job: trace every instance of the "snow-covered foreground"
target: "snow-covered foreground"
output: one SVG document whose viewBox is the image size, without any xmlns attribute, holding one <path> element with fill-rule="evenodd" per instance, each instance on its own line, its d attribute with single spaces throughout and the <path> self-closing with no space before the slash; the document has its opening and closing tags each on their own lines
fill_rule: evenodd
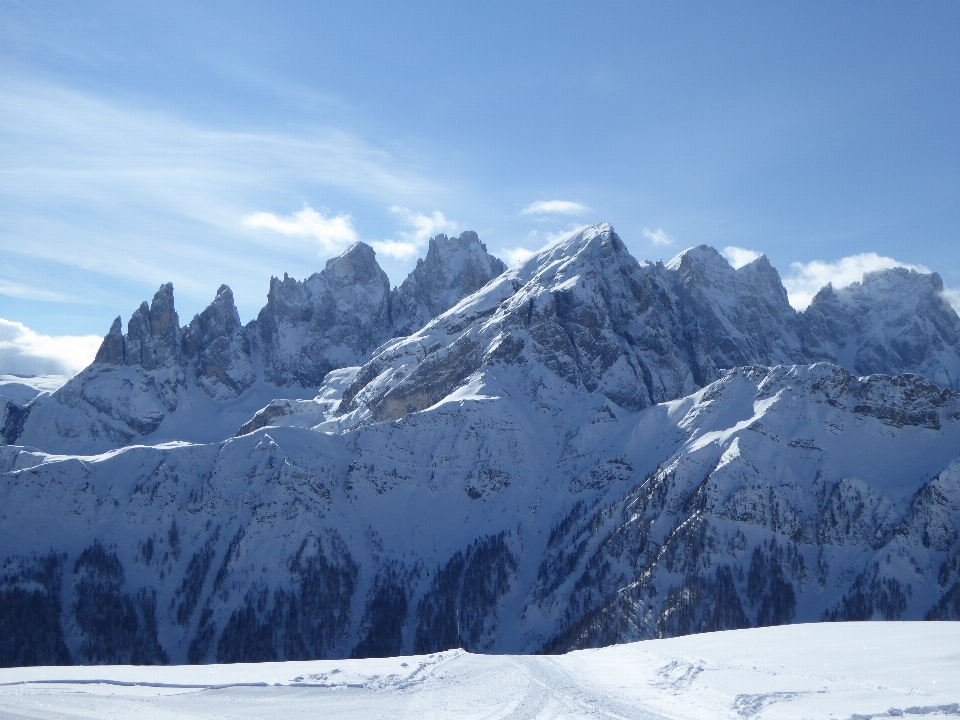
<svg viewBox="0 0 960 720">
<path fill-rule="evenodd" d="M 0 670 L 0 717 L 7 718 L 284 718 L 546 718 L 861 718 L 909 715 L 960 716 L 960 622 L 873 622 L 809 624 L 723 632 L 635 643 L 556 656 L 475 655 L 456 650 L 429 655 L 379 659 L 166 667 L 109 666 L 18 668 Z"/>
</svg>

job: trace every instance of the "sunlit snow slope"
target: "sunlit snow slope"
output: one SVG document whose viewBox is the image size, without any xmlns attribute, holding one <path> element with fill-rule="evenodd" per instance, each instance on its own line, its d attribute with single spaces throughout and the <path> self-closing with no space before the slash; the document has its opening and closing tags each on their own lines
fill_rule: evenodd
<svg viewBox="0 0 960 720">
<path fill-rule="evenodd" d="M 7 718 L 79 718 L 136 717 L 145 720 L 173 718 L 247 718 L 292 720 L 296 718 L 513 718 L 517 720 L 563 718 L 675 719 L 870 718 L 897 716 L 960 716 L 960 623 L 878 623 L 830 623 L 734 631 L 630 644 L 557 656 L 473 655 L 457 649 L 428 655 L 379 659 L 145 668 L 132 666 L 50 667 L 0 670 L 0 716 Z"/>
</svg>

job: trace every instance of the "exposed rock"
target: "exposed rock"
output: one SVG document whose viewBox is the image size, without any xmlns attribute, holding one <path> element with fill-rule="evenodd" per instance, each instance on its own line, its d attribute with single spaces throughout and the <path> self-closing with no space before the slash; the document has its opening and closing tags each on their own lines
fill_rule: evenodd
<svg viewBox="0 0 960 720">
<path fill-rule="evenodd" d="M 199 386 L 211 397 L 229 398 L 238 396 L 254 382 L 255 376 L 250 356 L 251 352 L 250 343 L 243 330 L 230 288 L 222 284 L 215 299 L 201 314 L 195 316 L 183 334 L 183 349 L 187 362 L 194 364 Z"/>
<path fill-rule="evenodd" d="M 390 292 L 389 279 L 377 263 L 373 248 L 359 241 L 339 257 L 327 261 L 325 269 L 301 282 L 284 275 L 284 280 L 272 279 L 267 304 L 258 315 L 258 331 L 265 363 L 265 379 L 278 385 L 299 384 L 318 388 L 327 373 L 336 368 L 361 364 L 372 351 L 392 335 L 389 307 Z"/>
</svg>

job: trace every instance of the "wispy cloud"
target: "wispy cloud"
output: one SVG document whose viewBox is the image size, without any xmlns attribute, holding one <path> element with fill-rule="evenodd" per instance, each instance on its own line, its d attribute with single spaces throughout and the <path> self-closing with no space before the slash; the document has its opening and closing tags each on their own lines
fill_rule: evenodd
<svg viewBox="0 0 960 720">
<path fill-rule="evenodd" d="M 735 246 L 725 246 L 721 253 L 735 269 L 739 268 L 750 263 L 760 257 L 762 253 L 756 251 Z"/>
<path fill-rule="evenodd" d="M 47 374 L 74 375 L 88 365 L 94 358 L 102 340 L 99 336 L 63 336 L 55 337 L 39 334 L 22 324 L 0 318 L 0 374 L 42 375 Z"/>
<path fill-rule="evenodd" d="M 16 282 L 0 279 L 0 295 L 22 299 L 33 300 L 37 300 L 45 302 L 55 302 L 59 303 L 64 302 L 77 303 L 81 301 L 77 296 L 48 290 L 41 287 L 35 287 Z"/>
<path fill-rule="evenodd" d="M 558 214 L 579 216 L 590 210 L 588 207 L 577 202 L 561 200 L 548 200 L 546 201 L 535 201 L 520 212 L 524 215 L 545 215 Z"/>
<path fill-rule="evenodd" d="M 416 257 L 420 251 L 420 245 L 405 241 L 388 239 L 380 241 L 371 241 L 370 244 L 378 254 L 385 255 L 400 260 L 407 260 Z"/>
<path fill-rule="evenodd" d="M 643 231 L 644 236 L 655 246 L 668 246 L 674 244 L 674 239 L 665 232 L 661 227 L 652 232 L 649 228 L 644 228 Z"/>
<path fill-rule="evenodd" d="M 248 215 L 242 218 L 243 225 L 254 228 L 264 228 L 288 235 L 303 237 L 311 237 L 319 241 L 322 251 L 326 254 L 340 252 L 358 239 L 357 233 L 352 224 L 351 216 L 341 214 L 330 218 L 323 212 L 318 212 L 305 204 L 303 209 L 289 216 L 281 217 L 271 213 L 261 212 Z"/>
<path fill-rule="evenodd" d="M 509 266 L 511 266 L 528 259 L 537 252 L 520 246 L 513 248 L 504 248 L 498 251 L 498 254 L 503 256 Z"/>
<path fill-rule="evenodd" d="M 830 262 L 817 260 L 806 263 L 794 262 L 788 275 L 783 278 L 783 284 L 787 291 L 791 305 L 798 310 L 803 310 L 808 306 L 817 292 L 829 283 L 838 288 L 861 281 L 865 273 L 897 267 L 902 267 L 925 273 L 931 272 L 926 266 L 906 263 L 871 252 L 846 257 Z"/>
<path fill-rule="evenodd" d="M 209 126 L 120 100 L 73 91 L 30 78 L 6 77 L 0 85 L 0 150 L 3 156 L 0 178 L 0 245 L 11 281 L 44 272 L 53 264 L 89 272 L 89 287 L 75 289 L 79 296 L 94 291 L 106 275 L 130 281 L 126 287 L 153 287 L 172 280 L 181 299 L 204 305 L 220 282 L 230 282 L 240 303 L 249 302 L 248 311 L 258 309 L 271 274 L 286 271 L 307 274 L 317 269 L 316 253 L 304 252 L 304 238 L 315 238 L 322 249 L 336 250 L 361 230 L 353 226 L 350 215 L 321 211 L 320 203 L 354 212 L 441 196 L 444 188 L 420 176 L 418 161 L 393 150 L 399 144 L 379 145 L 339 128 L 319 125 L 285 131 Z M 306 197 L 318 199 L 299 212 L 285 216 Z M 6 294 L 24 293 L 8 284 Z M 271 227 L 275 233 L 252 231 Z M 252 225 L 239 222 L 246 216 Z"/>
</svg>

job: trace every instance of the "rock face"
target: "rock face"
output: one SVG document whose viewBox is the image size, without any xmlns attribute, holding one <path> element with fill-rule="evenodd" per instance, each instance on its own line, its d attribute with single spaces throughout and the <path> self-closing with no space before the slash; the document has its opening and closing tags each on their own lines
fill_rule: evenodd
<svg viewBox="0 0 960 720">
<path fill-rule="evenodd" d="M 441 235 L 431 240 L 429 254 L 393 293 L 371 247 L 359 242 L 328 262 L 324 270 L 302 281 L 272 278 L 268 301 L 255 322 L 242 327 L 230 287 L 221 286 L 213 302 L 186 326 L 180 327 L 171 283 L 160 287 L 151 304 L 143 303 L 128 320 L 126 335 L 117 317 L 91 365 L 50 398 L 3 408 L 3 439 L 9 444 L 19 442 L 55 452 L 98 452 L 151 438 L 156 442 L 171 440 L 204 441 L 227 439 L 270 401 L 297 402 L 311 395 L 331 370 L 363 364 L 377 347 L 406 328 L 418 328 L 502 271 L 503 263 L 488 254 L 474 232 L 453 240 Z M 402 309 L 402 323 L 391 315 L 393 306 Z"/>
<path fill-rule="evenodd" d="M 449 238 L 442 233 L 430 239 L 426 258 L 418 260 L 416 267 L 398 288 L 393 292 L 391 302 L 391 314 L 395 336 L 406 336 L 420 329 L 432 319 L 448 310 L 461 300 L 477 291 L 506 269 L 504 263 L 490 254 L 475 232 L 466 231 L 457 238 Z"/>
<path fill-rule="evenodd" d="M 250 348 L 239 319 L 230 288 L 221 286 L 213 303 L 185 327 L 180 327 L 171 283 L 160 287 L 149 306 L 145 301 L 129 319 L 126 334 L 122 333 L 121 320 L 118 316 L 102 343 L 92 364 L 57 391 L 25 407 L 19 429 L 8 441 L 59 451 L 100 451 L 124 445 L 154 432 L 186 402 L 185 413 L 195 405 L 191 397 L 199 394 L 216 400 L 236 398 L 255 381 Z"/>
<path fill-rule="evenodd" d="M 674 291 L 680 301 L 683 322 L 693 336 L 692 343 L 705 349 L 709 360 L 705 377 L 716 377 L 716 370 L 760 363 L 765 364 L 798 363 L 806 360 L 797 331 L 797 318 L 777 272 L 764 255 L 736 270 L 714 249 L 703 245 L 678 254 L 666 266 L 673 276 Z"/>
<path fill-rule="evenodd" d="M 331 369 L 362 363 L 370 353 L 392 335 L 389 279 L 377 263 L 373 249 L 363 243 L 356 243 L 341 256 L 328 261 L 324 270 L 300 282 L 285 276 L 283 280 L 272 279 L 267 303 L 258 316 L 258 334 L 264 357 L 265 379 L 278 385 L 297 384 L 318 387 Z"/>
<path fill-rule="evenodd" d="M 398 418 L 433 405 L 482 367 L 502 361 L 525 366 L 543 365 L 573 385 L 600 392 L 623 408 L 634 410 L 683 396 L 717 379 L 723 371 L 737 366 L 805 363 L 828 360 L 859 374 L 912 372 L 930 378 L 944 387 L 954 387 L 960 352 L 960 316 L 942 299 L 940 278 L 895 270 L 868 276 L 864 285 L 845 290 L 842 301 L 829 301 L 832 290 L 823 291 L 807 312 L 798 315 L 789 305 L 780 278 L 764 256 L 735 271 L 716 250 L 703 246 L 685 251 L 666 264 L 637 263 L 611 227 L 603 223 L 565 239 L 505 273 L 422 331 L 382 346 L 358 374 L 353 386 L 346 391 L 339 410 L 358 423 Z"/>
<path fill-rule="evenodd" d="M 192 366 L 200 388 L 211 397 L 228 399 L 238 396 L 254 383 L 255 377 L 251 356 L 250 340 L 241 325 L 232 292 L 226 285 L 221 285 L 213 302 L 201 313 L 195 317 L 183 333 L 182 344 L 184 360 Z"/>
</svg>

